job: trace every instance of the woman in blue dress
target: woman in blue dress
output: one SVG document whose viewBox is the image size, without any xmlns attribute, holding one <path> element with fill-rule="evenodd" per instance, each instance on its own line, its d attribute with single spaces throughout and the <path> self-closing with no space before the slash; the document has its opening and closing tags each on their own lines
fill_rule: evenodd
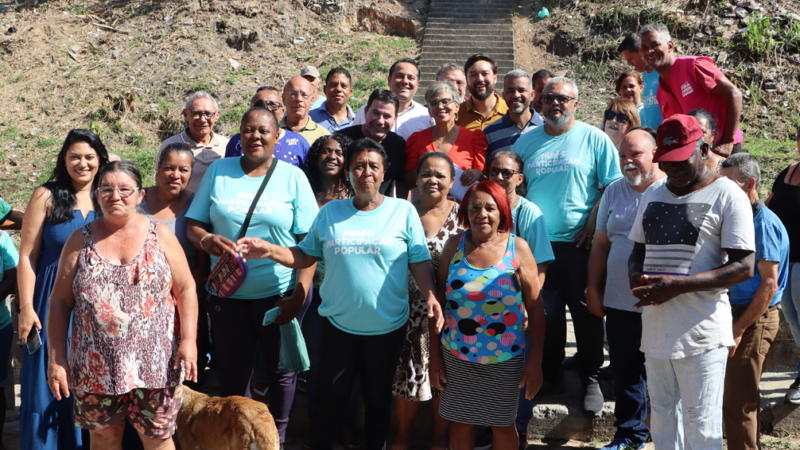
<svg viewBox="0 0 800 450">
<path fill-rule="evenodd" d="M 91 193 L 92 182 L 97 171 L 108 162 L 107 150 L 97 135 L 88 130 L 74 129 L 69 132 L 59 153 L 53 173 L 47 182 L 35 190 L 25 211 L 21 233 L 20 260 L 18 268 L 19 314 L 19 337 L 23 343 L 39 334 L 43 345 L 31 354 L 24 350 L 21 377 L 20 447 L 28 450 L 51 449 L 77 449 L 84 448 L 80 429 L 73 425 L 73 401 L 71 397 L 57 401 L 47 386 L 47 373 L 48 345 L 44 326 L 47 322 L 50 292 L 54 284 L 60 255 L 64 244 L 72 232 L 96 218 Z"/>
</svg>

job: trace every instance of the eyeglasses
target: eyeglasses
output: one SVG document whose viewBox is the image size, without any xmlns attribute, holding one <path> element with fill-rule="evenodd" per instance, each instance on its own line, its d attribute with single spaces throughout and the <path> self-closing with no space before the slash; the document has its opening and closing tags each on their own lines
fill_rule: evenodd
<svg viewBox="0 0 800 450">
<path fill-rule="evenodd" d="M 520 174 L 523 172 L 507 169 L 503 169 L 491 167 L 490 172 L 490 176 L 496 177 L 502 174 L 503 179 L 507 179 L 511 177 L 516 174 Z"/>
<path fill-rule="evenodd" d="M 453 103 L 455 101 L 451 98 L 442 98 L 444 99 L 436 100 L 430 100 L 428 103 L 428 107 L 431 108 L 436 108 L 441 105 L 442 106 L 447 106 Z"/>
<path fill-rule="evenodd" d="M 629 117 L 622 113 L 615 113 L 611 110 L 606 110 L 604 114 L 605 120 L 610 121 L 616 119 L 617 122 L 622 124 L 627 123 L 631 120 Z"/>
<path fill-rule="evenodd" d="M 135 192 L 139 190 L 139 187 L 135 188 L 125 187 L 118 188 L 105 186 L 95 189 L 99 196 L 106 198 L 111 196 L 115 190 L 118 192 L 120 197 L 124 199 L 128 198 Z"/>
<path fill-rule="evenodd" d="M 197 119 L 201 117 L 203 117 L 207 119 L 211 119 L 213 116 L 217 114 L 217 111 L 207 111 L 194 110 L 190 111 L 192 118 Z"/>
<path fill-rule="evenodd" d="M 299 98 L 305 100 L 309 99 L 309 94 L 304 93 L 304 92 L 291 91 L 287 93 L 290 97 L 294 99 Z"/>
<path fill-rule="evenodd" d="M 266 105 L 268 109 L 274 112 L 278 110 L 284 106 L 280 103 L 272 102 L 267 102 Z"/>
<path fill-rule="evenodd" d="M 547 94 L 542 97 L 542 101 L 547 104 L 552 104 L 555 102 L 562 104 L 568 103 L 570 101 L 575 100 L 575 98 L 568 96 L 563 95 L 559 95 Z"/>
</svg>

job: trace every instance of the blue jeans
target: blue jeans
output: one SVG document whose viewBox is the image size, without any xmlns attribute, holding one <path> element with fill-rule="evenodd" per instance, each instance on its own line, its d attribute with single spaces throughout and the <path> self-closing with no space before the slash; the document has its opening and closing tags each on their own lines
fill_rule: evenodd
<svg viewBox="0 0 800 450">
<path fill-rule="evenodd" d="M 718 347 L 695 356 L 679 359 L 659 359 L 647 357 L 646 364 L 651 404 L 651 436 L 656 449 L 694 450 L 723 449 L 722 416 L 724 381 L 728 355 L 728 347 Z"/>
<path fill-rule="evenodd" d="M 616 400 L 615 405 L 616 428 L 615 439 L 627 438 L 636 443 L 645 443 L 650 432 L 644 422 L 647 416 L 647 392 L 645 364 L 645 356 L 640 350 L 642 330 L 642 319 L 640 313 L 627 311 L 611 308 L 606 308 L 606 329 L 608 341 L 611 367 L 614 378 Z"/>
<path fill-rule="evenodd" d="M 788 323 L 798 349 L 800 349 L 800 262 L 792 262 L 789 268 L 789 277 L 788 282 L 783 294 L 781 302 L 781 306 L 785 318 Z M 800 362 L 798 362 L 796 369 L 800 372 Z"/>
</svg>

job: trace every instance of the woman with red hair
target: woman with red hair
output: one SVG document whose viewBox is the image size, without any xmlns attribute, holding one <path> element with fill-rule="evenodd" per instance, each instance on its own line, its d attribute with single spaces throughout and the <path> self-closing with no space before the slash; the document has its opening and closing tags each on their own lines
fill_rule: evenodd
<svg viewBox="0 0 800 450">
<path fill-rule="evenodd" d="M 459 207 L 457 218 L 466 231 L 449 239 L 440 258 L 450 264 L 440 264 L 437 276 L 438 297 L 444 304 L 446 325 L 440 334 L 430 327 L 432 344 L 439 336 L 441 345 L 431 345 L 430 379 L 435 387 L 443 391 L 439 411 L 441 418 L 451 421 L 450 444 L 451 450 L 465 450 L 474 448 L 474 425 L 493 427 L 494 450 L 515 450 L 518 446 L 518 437 L 515 425 L 519 388 L 526 387 L 526 397 L 531 400 L 542 385 L 541 365 L 545 323 L 536 262 L 526 241 L 514 235 L 510 206 L 505 190 L 494 182 L 485 181 L 469 188 Z M 529 318 L 530 358 L 525 363 L 523 331 L 526 327 L 526 313 Z"/>
</svg>

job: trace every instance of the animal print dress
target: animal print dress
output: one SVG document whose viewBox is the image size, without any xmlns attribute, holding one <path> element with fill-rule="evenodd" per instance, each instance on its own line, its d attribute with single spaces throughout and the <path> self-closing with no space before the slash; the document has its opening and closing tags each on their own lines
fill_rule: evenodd
<svg viewBox="0 0 800 450">
<path fill-rule="evenodd" d="M 429 400 L 433 397 L 438 397 L 440 393 L 431 386 L 429 376 L 430 348 L 430 339 L 428 329 L 427 306 L 426 301 L 413 278 L 409 272 L 408 281 L 410 308 L 407 336 L 396 372 L 393 385 L 393 395 L 407 400 L 420 402 Z M 440 259 L 446 241 L 452 236 L 460 234 L 464 231 L 457 223 L 456 217 L 459 203 L 455 203 L 441 229 L 436 235 L 426 238 L 434 274 L 437 273 Z"/>
</svg>

